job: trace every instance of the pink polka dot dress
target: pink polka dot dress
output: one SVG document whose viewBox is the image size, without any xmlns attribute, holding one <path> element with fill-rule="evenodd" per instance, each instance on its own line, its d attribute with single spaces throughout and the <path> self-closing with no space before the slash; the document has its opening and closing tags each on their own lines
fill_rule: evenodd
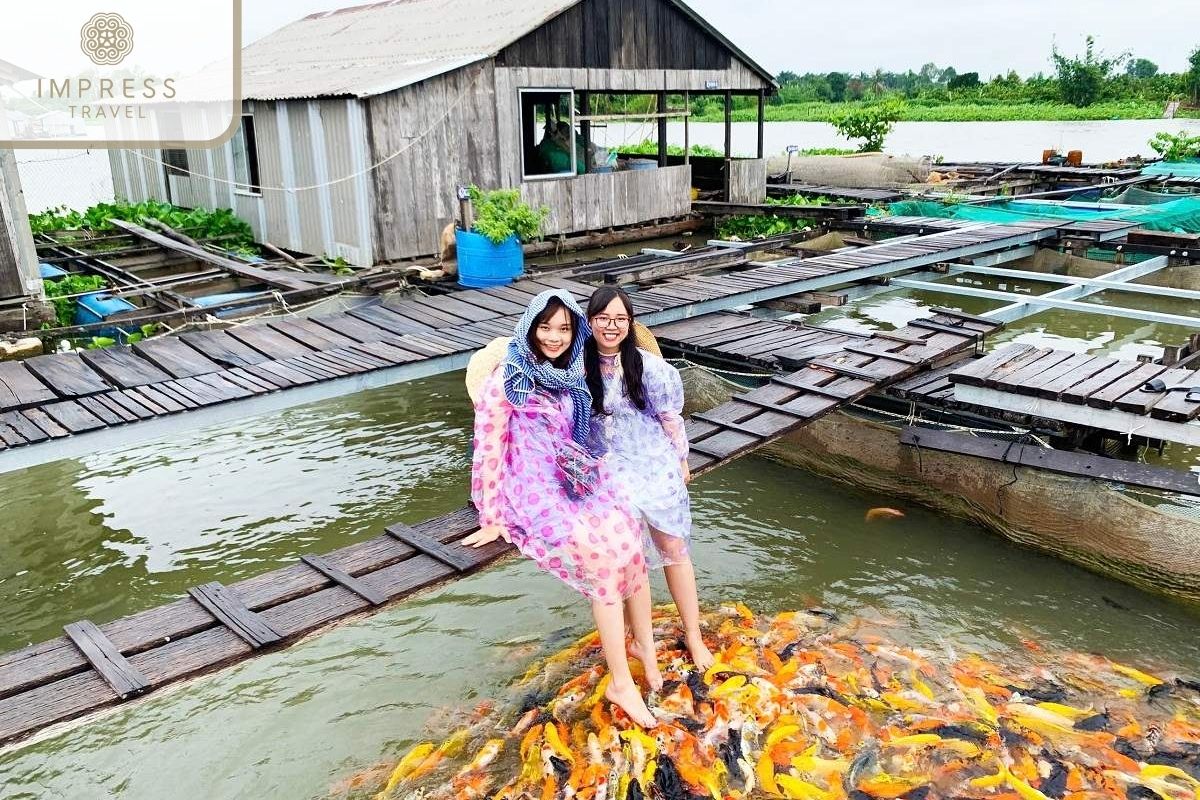
<svg viewBox="0 0 1200 800">
<path fill-rule="evenodd" d="M 614 477 L 655 532 L 647 555 L 651 568 L 689 560 L 691 526 L 690 499 L 683 477 L 681 462 L 688 457 L 689 445 L 682 416 L 684 393 L 679 372 L 663 359 L 645 350 L 641 350 L 646 409 L 638 409 L 628 397 L 618 355 L 600 355 L 600 371 L 604 386 L 605 414 L 592 417 L 593 436 L 599 438 Z"/>
<path fill-rule="evenodd" d="M 485 383 L 475 410 L 471 497 L 478 511 L 480 526 L 501 525 L 507 529 L 513 545 L 540 567 L 591 599 L 613 604 L 629 597 L 647 584 L 647 566 L 643 554 L 646 529 L 603 462 L 593 492 L 578 500 L 568 495 L 559 479 L 555 442 L 571 438 L 573 405 L 569 394 L 537 388 L 523 407 L 514 407 L 504 394 L 502 370 L 497 370 Z"/>
</svg>

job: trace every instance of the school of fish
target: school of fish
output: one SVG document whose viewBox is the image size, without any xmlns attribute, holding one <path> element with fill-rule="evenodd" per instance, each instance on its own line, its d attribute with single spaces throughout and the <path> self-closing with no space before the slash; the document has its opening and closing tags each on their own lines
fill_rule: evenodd
<svg viewBox="0 0 1200 800">
<path fill-rule="evenodd" d="M 606 680 L 595 633 L 532 667 L 517 685 L 511 706 L 483 706 L 444 742 L 421 742 L 385 771 L 372 773 L 366 796 L 439 800 L 689 800 L 763 797 L 796 800 L 923 800 L 927 798 L 1195 800 L 1200 784 L 1200 683 L 1185 677 L 1153 675 L 1097 655 L 1044 650 L 1031 641 L 1003 665 L 975 655 L 918 651 L 893 643 L 859 620 L 843 622 L 820 608 L 759 618 L 739 603 L 705 617 L 717 663 L 701 675 L 692 668 L 670 615 L 657 611 L 658 659 L 666 681 L 649 703 L 660 724 L 643 730 L 603 698 Z"/>
</svg>

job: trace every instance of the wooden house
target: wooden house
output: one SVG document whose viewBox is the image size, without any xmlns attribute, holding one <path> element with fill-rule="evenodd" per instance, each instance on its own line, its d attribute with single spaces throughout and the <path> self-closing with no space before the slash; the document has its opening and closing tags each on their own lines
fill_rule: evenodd
<svg viewBox="0 0 1200 800">
<path fill-rule="evenodd" d="M 457 215 L 456 187 L 472 183 L 485 188 L 519 187 L 527 200 L 550 206 L 547 235 L 594 231 L 684 215 L 689 213 L 694 166 L 666 156 L 666 128 L 668 95 L 720 94 L 726 103 L 726 157 L 716 165 L 732 199 L 756 200 L 766 191 L 761 128 L 763 97 L 777 90 L 772 76 L 680 0 L 388 0 L 378 3 L 313 14 L 284 27 L 243 49 L 243 123 L 230 141 L 209 150 L 114 150 L 111 155 L 116 193 L 132 200 L 154 197 L 190 207 L 230 207 L 251 224 L 258 239 L 302 253 L 343 257 L 352 264 L 367 265 L 437 253 L 442 229 Z M 596 94 L 656 94 L 659 152 L 654 169 L 618 170 L 592 162 L 590 101 Z M 759 97 L 759 158 L 730 159 L 729 105 L 737 93 Z M 550 167 L 539 155 L 540 140 L 553 133 L 565 137 L 568 163 Z"/>
</svg>

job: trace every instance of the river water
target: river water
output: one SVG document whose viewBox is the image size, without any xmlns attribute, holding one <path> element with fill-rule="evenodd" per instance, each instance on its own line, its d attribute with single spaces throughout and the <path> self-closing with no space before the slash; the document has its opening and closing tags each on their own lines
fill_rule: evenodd
<svg viewBox="0 0 1200 800">
<path fill-rule="evenodd" d="M 1135 155 L 1156 156 L 1147 143 L 1157 131 L 1200 133 L 1200 119 L 1164 120 L 961 122 L 899 122 L 885 141 L 885 151 L 891 154 L 918 156 L 941 156 L 948 161 L 1040 162 L 1044 149 L 1081 150 L 1086 163 L 1099 163 Z M 805 148 L 856 147 L 838 134 L 830 124 L 821 122 L 768 122 L 764 132 L 764 151 L 767 156 L 782 154 L 790 144 Z M 655 123 L 595 125 L 595 141 L 608 148 L 657 138 Z M 721 123 L 690 123 L 690 142 L 724 150 L 724 127 Z M 757 124 L 748 122 L 733 124 L 733 148 L 735 155 L 755 155 L 757 144 Z M 684 123 L 668 124 L 669 143 L 683 145 Z"/>
<path fill-rule="evenodd" d="M 54 636 L 65 622 L 85 617 L 101 622 L 160 603 L 205 580 L 232 581 L 370 536 L 392 521 L 414 522 L 461 507 L 466 489 L 470 412 L 458 373 L 306 406 L 213 431 L 0 476 L 0 609 L 0 651 Z M 538 656 L 558 648 L 588 629 L 586 607 L 566 589 L 520 560 L 512 560 L 293 647 L 154 695 L 89 723 L 0 753 L 0 796 L 7 798 L 318 798 L 355 773 L 392 759 L 428 732 L 503 688 Z M 845 615 L 865 613 L 894 620 L 901 640 L 940 649 L 1002 653 L 1022 640 L 1105 654 L 1150 669 L 1200 670 L 1199 609 L 1150 595 L 1008 543 L 971 525 L 914 508 L 894 523 L 864 523 L 865 509 L 898 501 L 851 490 L 753 456 L 722 468 L 695 483 L 696 561 L 705 602 L 741 601 L 762 612 L 819 604 Z M 874 302 L 861 324 L 881 324 L 918 300 L 889 296 Z"/>
</svg>

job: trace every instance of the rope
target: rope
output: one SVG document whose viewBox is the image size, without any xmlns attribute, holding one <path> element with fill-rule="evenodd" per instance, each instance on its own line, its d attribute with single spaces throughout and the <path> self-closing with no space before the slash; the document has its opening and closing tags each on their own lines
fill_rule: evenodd
<svg viewBox="0 0 1200 800">
<path fill-rule="evenodd" d="M 425 138 L 444 122 L 463 101 L 475 85 L 482 73 L 481 68 L 475 74 L 465 88 L 445 110 L 442 115 L 408 143 L 381 160 L 363 169 L 335 179 L 322 183 L 296 187 L 270 186 L 257 186 L 260 192 L 275 191 L 294 193 L 314 190 L 346 182 L 368 174 L 388 163 L 422 142 Z M 199 178 L 230 186 L 245 186 L 244 182 L 233 181 L 171 166 L 175 172 L 183 172 L 190 176 Z M 122 151 L 131 154 L 148 162 L 167 167 L 165 162 L 137 151 L 127 149 Z"/>
</svg>

